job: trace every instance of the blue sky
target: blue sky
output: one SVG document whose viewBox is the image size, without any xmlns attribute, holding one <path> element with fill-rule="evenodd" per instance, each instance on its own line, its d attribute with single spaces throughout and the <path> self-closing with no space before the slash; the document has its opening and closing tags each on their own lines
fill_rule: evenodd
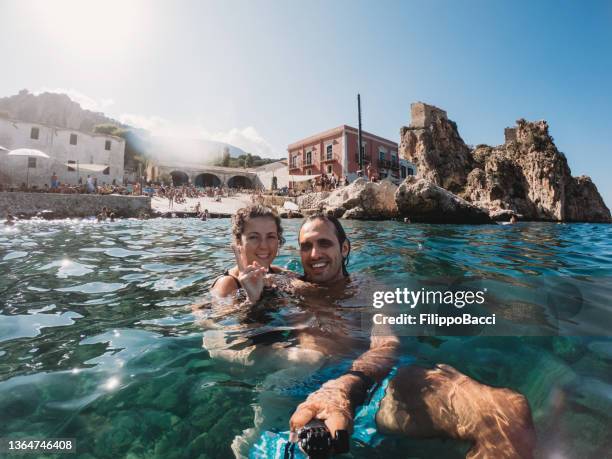
<svg viewBox="0 0 612 459">
<path fill-rule="evenodd" d="M 419 100 L 445 108 L 467 144 L 502 144 L 504 128 L 519 118 L 546 119 L 559 149 L 566 153 L 573 175 L 591 175 L 609 207 L 612 201 L 612 89 L 612 2 L 520 1 L 217 1 L 60 1 L 0 0 L 0 55 L 3 59 L 0 96 L 15 94 L 19 89 L 64 91 L 86 106 L 163 134 L 175 134 L 226 141 L 256 153 L 276 157 L 284 155 L 288 143 L 340 124 L 356 124 L 356 93 L 362 93 L 364 130 L 398 141 L 400 127 L 409 123 L 409 103 Z"/>
</svg>

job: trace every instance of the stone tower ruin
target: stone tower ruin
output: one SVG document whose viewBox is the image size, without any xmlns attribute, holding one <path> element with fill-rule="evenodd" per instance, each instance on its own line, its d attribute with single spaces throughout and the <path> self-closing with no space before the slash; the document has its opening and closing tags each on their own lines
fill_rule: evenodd
<svg viewBox="0 0 612 459">
<path fill-rule="evenodd" d="M 420 102 L 411 103 L 411 121 L 410 128 L 425 128 L 432 124 L 437 120 L 447 120 L 447 112 L 437 107 Z"/>
</svg>

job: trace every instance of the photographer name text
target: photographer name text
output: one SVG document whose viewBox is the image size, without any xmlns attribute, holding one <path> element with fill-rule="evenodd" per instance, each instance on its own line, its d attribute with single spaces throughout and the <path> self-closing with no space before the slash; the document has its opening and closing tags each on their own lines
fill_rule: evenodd
<svg viewBox="0 0 612 459">
<path fill-rule="evenodd" d="M 374 309 L 379 310 L 387 305 L 408 307 L 411 311 L 418 306 L 425 305 L 451 305 L 459 310 L 467 306 L 484 304 L 486 289 L 478 290 L 456 290 L 450 291 L 428 290 L 424 288 L 417 290 L 411 290 L 407 288 L 397 288 L 392 291 L 374 291 L 372 299 L 372 305 Z M 416 313 L 388 313 L 378 312 L 372 315 L 372 320 L 375 325 L 394 325 L 415 326 L 432 325 L 439 327 L 449 327 L 457 325 L 496 325 L 496 320 L 495 314 L 485 315 L 480 314 L 476 315 L 466 312 L 460 314 Z"/>
<path fill-rule="evenodd" d="M 431 325 L 442 326 L 465 325 L 495 325 L 496 321 L 495 314 L 488 316 L 477 316 L 466 313 L 456 316 L 448 316 L 436 314 L 411 314 L 403 313 L 396 315 L 387 315 L 380 313 L 373 315 L 373 322 L 377 325 Z"/>
</svg>

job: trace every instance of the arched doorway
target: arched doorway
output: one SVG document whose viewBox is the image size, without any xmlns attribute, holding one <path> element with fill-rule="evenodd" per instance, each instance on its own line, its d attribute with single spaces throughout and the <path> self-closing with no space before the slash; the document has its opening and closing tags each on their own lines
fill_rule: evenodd
<svg viewBox="0 0 612 459">
<path fill-rule="evenodd" d="M 235 176 L 231 178 L 230 178 L 227 183 L 229 188 L 244 188 L 251 189 L 253 188 L 253 184 L 251 180 L 249 178 L 241 176 Z"/>
<path fill-rule="evenodd" d="M 172 184 L 175 186 L 181 186 L 186 184 L 189 182 L 189 178 L 187 174 L 185 172 L 179 171 L 171 171 L 170 175 L 172 179 Z"/>
<path fill-rule="evenodd" d="M 221 181 L 216 175 L 209 173 L 202 173 L 195 177 L 195 187 L 217 187 L 221 186 Z"/>
</svg>

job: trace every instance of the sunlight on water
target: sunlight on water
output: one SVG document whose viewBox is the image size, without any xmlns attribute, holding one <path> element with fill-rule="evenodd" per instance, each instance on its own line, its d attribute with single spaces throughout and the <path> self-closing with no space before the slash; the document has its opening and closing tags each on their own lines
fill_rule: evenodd
<svg viewBox="0 0 612 459">
<path fill-rule="evenodd" d="M 351 359 L 369 344 L 353 312 L 370 305 L 350 296 L 334 305 L 303 304 L 288 296 L 266 297 L 263 306 L 246 311 L 230 307 L 214 311 L 206 307 L 209 283 L 232 264 L 229 220 L 128 220 L 99 224 L 91 221 L 19 222 L 14 228 L 0 228 L 0 437 L 75 437 L 79 455 L 94 457 L 231 457 L 230 444 L 245 434 L 259 416 L 266 430 L 283 431 L 296 404 L 325 380 L 345 371 Z M 499 310 L 514 302 L 510 313 L 540 321 L 568 323 L 576 316 L 577 295 L 608 313 L 612 294 L 612 228 L 608 225 L 521 224 L 513 226 L 459 226 L 407 225 L 395 222 L 345 222 L 352 245 L 350 269 L 357 282 L 390 288 L 409 286 L 434 277 L 484 277 Z M 487 384 L 510 387 L 526 395 L 532 408 L 542 457 L 605 457 L 612 409 L 612 341 L 606 337 L 471 337 L 403 338 L 402 354 L 420 364 L 447 363 Z M 383 441 L 376 451 L 377 457 L 394 457 L 407 449 L 416 457 L 462 457 L 466 446 L 437 440 L 420 441 L 399 439 Z M 314 327 L 336 347 L 337 356 L 321 360 L 321 354 L 296 348 L 294 331 Z M 299 221 L 284 221 L 287 241 L 275 263 L 299 271 L 300 267 L 296 237 Z M 610 326 L 586 315 L 578 325 L 597 332 Z M 353 444 L 354 458 L 373 457 L 373 447 Z M 569 286 L 558 283 L 559 275 L 577 280 Z M 554 304 L 556 317 L 550 317 L 550 304 Z M 193 302 L 206 306 L 192 311 Z"/>
</svg>

